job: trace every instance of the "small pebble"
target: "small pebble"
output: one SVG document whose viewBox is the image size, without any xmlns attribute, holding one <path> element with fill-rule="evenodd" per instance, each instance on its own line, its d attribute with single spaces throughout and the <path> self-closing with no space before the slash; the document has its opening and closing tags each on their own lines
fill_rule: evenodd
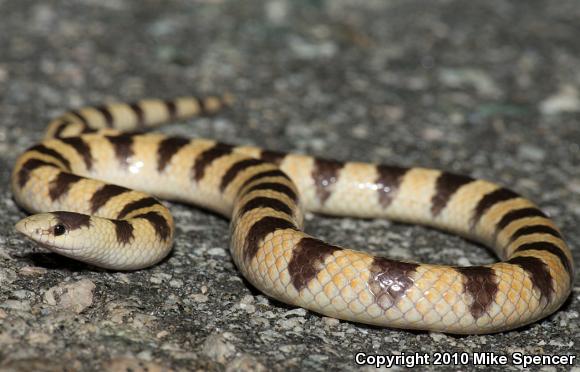
<svg viewBox="0 0 580 372">
<path fill-rule="evenodd" d="M 190 295 L 190 297 L 192 300 L 198 303 L 204 303 L 208 301 L 209 299 L 207 295 L 201 294 L 194 294 Z"/>
<path fill-rule="evenodd" d="M 285 317 L 289 317 L 294 316 L 302 317 L 306 316 L 306 310 L 302 308 L 297 308 L 286 312 L 281 316 Z"/>
<path fill-rule="evenodd" d="M 0 82 L 5 82 L 9 76 L 7 68 L 0 66 Z"/>
<path fill-rule="evenodd" d="M 22 300 L 27 298 L 31 298 L 34 294 L 34 292 L 27 290 L 26 290 L 20 289 L 22 290 L 17 290 L 12 292 L 12 296 L 17 299 Z"/>
<path fill-rule="evenodd" d="M 202 347 L 202 353 L 211 359 L 216 361 L 220 363 L 225 363 L 227 359 L 234 355 L 236 351 L 235 346 L 227 340 L 225 334 L 212 334 L 207 337 Z"/>
<path fill-rule="evenodd" d="M 226 256 L 227 254 L 226 250 L 222 248 L 216 247 L 217 248 L 212 248 L 207 251 L 208 254 L 214 256 Z"/>
<path fill-rule="evenodd" d="M 151 283 L 156 284 L 160 284 L 171 279 L 173 277 L 169 274 L 165 273 L 154 273 L 156 274 L 152 274 L 149 280 Z"/>
<path fill-rule="evenodd" d="M 12 310 L 27 312 L 30 312 L 31 308 L 30 303 L 29 301 L 7 300 L 0 304 L 1 309 L 2 308 Z"/>
<path fill-rule="evenodd" d="M 29 266 L 24 266 L 26 267 L 22 267 L 19 271 L 19 275 L 20 274 L 24 276 L 31 276 L 31 277 L 44 275 L 47 271 L 47 269 L 41 267 Z"/>
<path fill-rule="evenodd" d="M 119 372 L 123 371 L 142 372 L 171 372 L 176 370 L 154 362 L 142 360 L 132 357 L 128 357 L 124 356 L 122 357 L 116 357 L 107 362 L 102 365 L 102 370 L 108 371 Z"/>
<path fill-rule="evenodd" d="M 329 317 L 323 317 L 323 320 L 326 325 L 330 327 L 332 327 L 336 326 L 341 323 L 340 322 L 338 319 Z"/>
<path fill-rule="evenodd" d="M 244 310 L 249 314 L 252 314 L 256 312 L 256 308 L 254 305 L 250 304 L 248 304 L 240 303 L 240 308 Z"/>
<path fill-rule="evenodd" d="M 534 161 L 542 161 L 545 157 L 546 154 L 544 150 L 536 146 L 531 145 L 527 144 L 522 144 L 518 149 L 518 156 L 524 159 Z"/>
<path fill-rule="evenodd" d="M 295 345 L 283 345 L 278 348 L 281 352 L 289 354 L 289 353 L 293 353 L 295 351 L 296 347 Z"/>
<path fill-rule="evenodd" d="M 574 178 L 567 183 L 566 187 L 571 191 L 577 194 L 580 194 L 580 178 Z"/>
<path fill-rule="evenodd" d="M 310 359 L 317 362 L 322 362 L 329 359 L 329 357 L 325 355 L 317 354 L 312 354 L 308 356 L 308 359 Z"/>
<path fill-rule="evenodd" d="M 27 337 L 27 339 L 30 343 L 35 344 L 45 344 L 49 343 L 52 339 L 48 334 L 40 332 L 31 332 Z"/>
<path fill-rule="evenodd" d="M 558 92 L 542 101 L 540 104 L 540 111 L 546 115 L 552 115 L 567 112 L 576 112 L 580 111 L 580 99 L 578 90 L 573 85 L 564 85 L 560 87 Z"/>
<path fill-rule="evenodd" d="M 429 332 L 429 336 L 436 342 L 441 342 L 447 339 L 448 337 L 445 335 L 441 333 L 437 332 Z"/>
<path fill-rule="evenodd" d="M 264 372 L 268 370 L 264 365 L 259 362 L 256 358 L 250 355 L 246 354 L 242 354 L 231 361 L 227 364 L 225 371 L 228 372 L 242 372 L 246 371 L 251 372 Z"/>
<path fill-rule="evenodd" d="M 143 350 L 136 355 L 139 360 L 148 361 L 148 362 L 152 360 L 153 358 L 151 350 Z"/>
<path fill-rule="evenodd" d="M 156 334 L 156 338 L 160 339 L 165 337 L 169 335 L 170 333 L 167 331 L 161 331 Z"/>
<path fill-rule="evenodd" d="M 246 295 L 241 299 L 240 303 L 245 304 L 252 304 L 256 301 L 255 300 L 254 296 L 250 295 Z"/>
<path fill-rule="evenodd" d="M 282 329 L 289 330 L 295 330 L 301 328 L 301 323 L 300 318 L 292 318 L 288 319 L 281 319 L 277 321 L 277 323 Z"/>
<path fill-rule="evenodd" d="M 58 306 L 63 309 L 72 311 L 76 313 L 80 313 L 93 304 L 93 293 L 96 286 L 90 279 L 84 279 L 79 281 L 71 283 L 61 284 L 51 288 L 44 293 L 44 302 L 53 306 Z"/>
<path fill-rule="evenodd" d="M 10 284 L 16 280 L 18 278 L 15 272 L 7 268 L 0 268 L 0 286 L 4 286 Z"/>
</svg>

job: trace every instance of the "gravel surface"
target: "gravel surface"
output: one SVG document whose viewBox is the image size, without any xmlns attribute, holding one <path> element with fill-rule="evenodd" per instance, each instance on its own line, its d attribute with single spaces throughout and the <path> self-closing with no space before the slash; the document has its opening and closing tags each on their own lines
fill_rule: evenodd
<svg viewBox="0 0 580 372">
<path fill-rule="evenodd" d="M 579 334 L 580 289 L 577 283 L 568 303 L 554 315 L 528 327 L 497 335 L 456 337 L 443 334 L 382 329 L 328 318 L 270 300 L 251 287 L 237 272 L 228 251 L 228 221 L 186 205 L 170 204 L 178 226 L 172 255 L 156 267 L 134 272 L 106 272 L 48 253 L 16 234 L 12 225 L 26 214 L 15 205 L 8 187 L 11 167 L 18 153 L 40 140 L 47 121 L 67 108 L 108 101 L 231 91 L 238 98 L 235 106 L 218 116 L 165 127 L 165 132 L 337 158 L 436 167 L 503 183 L 535 201 L 556 220 L 575 252 L 576 265 L 580 267 L 580 123 L 580 8 L 577 1 L 542 2 L 478 1 L 358 1 L 350 0 L 196 1 L 122 0 L 32 1 L 0 0 L 0 184 L 0 231 L 0 367 L 1 371 L 120 370 L 353 370 L 355 353 L 384 354 L 454 352 L 475 352 L 580 355 Z M 396 258 L 466 265 L 494 262 L 492 254 L 461 239 L 424 228 L 378 221 L 308 217 L 307 231 L 337 244 L 364 248 Z M 521 370 L 521 366 L 477 365 L 476 369 L 490 371 Z M 429 365 L 428 369 L 463 370 L 467 367 Z M 571 370 L 569 366 L 541 366 L 544 371 Z"/>
</svg>

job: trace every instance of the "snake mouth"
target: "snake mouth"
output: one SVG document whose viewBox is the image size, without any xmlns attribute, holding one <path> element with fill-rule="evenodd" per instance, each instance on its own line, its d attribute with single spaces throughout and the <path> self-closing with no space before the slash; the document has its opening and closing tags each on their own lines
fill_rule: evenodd
<svg viewBox="0 0 580 372">
<path fill-rule="evenodd" d="M 47 242 L 44 242 L 33 238 L 33 237 L 26 235 L 26 237 L 42 248 L 55 253 L 66 255 L 66 253 L 78 251 L 78 249 L 72 248 L 62 247 L 58 247 Z"/>
</svg>

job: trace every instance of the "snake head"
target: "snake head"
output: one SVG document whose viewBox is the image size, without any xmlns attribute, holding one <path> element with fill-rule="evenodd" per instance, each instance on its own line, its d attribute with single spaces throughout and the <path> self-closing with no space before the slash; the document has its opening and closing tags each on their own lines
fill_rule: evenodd
<svg viewBox="0 0 580 372">
<path fill-rule="evenodd" d="M 70 212 L 52 212 L 50 213 L 43 213 L 32 215 L 19 221 L 16 225 L 16 230 L 40 245 L 54 252 L 63 254 L 67 251 L 71 251 L 77 249 L 77 243 L 78 239 L 75 239 L 76 232 L 82 228 L 90 226 L 90 217 L 82 214 Z"/>
</svg>

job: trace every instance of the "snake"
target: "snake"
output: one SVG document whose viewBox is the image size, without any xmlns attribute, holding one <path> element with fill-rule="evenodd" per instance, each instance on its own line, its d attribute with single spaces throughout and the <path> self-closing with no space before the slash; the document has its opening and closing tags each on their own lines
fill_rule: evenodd
<svg viewBox="0 0 580 372">
<path fill-rule="evenodd" d="M 175 222 L 161 199 L 190 204 L 212 211 L 230 220 L 230 252 L 235 265 L 249 283 L 273 299 L 329 317 L 388 328 L 431 331 L 453 334 L 480 334 L 506 331 L 530 324 L 556 311 L 570 294 L 574 276 L 573 256 L 556 224 L 533 203 L 512 190 L 485 180 L 435 169 L 334 160 L 262 149 L 254 146 L 231 145 L 208 139 L 178 137 L 150 131 L 155 127 L 178 120 L 211 115 L 233 104 L 231 95 L 184 96 L 170 100 L 146 99 L 130 103 L 110 103 L 66 112 L 49 123 L 44 139 L 18 156 L 10 180 L 15 203 L 32 214 L 16 223 L 16 230 L 47 250 L 102 268 L 117 271 L 142 269 L 161 262 L 172 250 Z M 332 244 L 303 232 L 305 212 L 365 219 L 384 219 L 425 226 L 455 234 L 490 248 L 500 260 L 488 265 L 456 266 L 396 260 Z"/>
</svg>

